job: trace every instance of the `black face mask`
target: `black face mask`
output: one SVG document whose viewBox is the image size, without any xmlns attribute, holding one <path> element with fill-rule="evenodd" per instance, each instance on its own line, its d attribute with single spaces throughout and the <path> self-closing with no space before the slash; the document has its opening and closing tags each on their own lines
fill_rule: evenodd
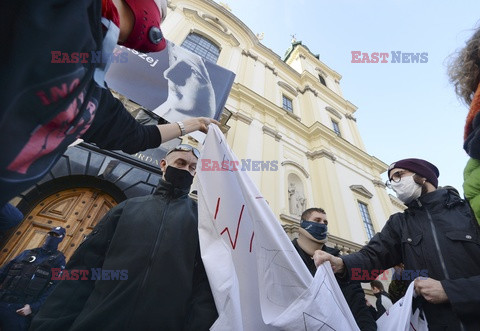
<svg viewBox="0 0 480 331">
<path fill-rule="evenodd" d="M 323 240 L 327 238 L 328 229 L 326 224 L 314 222 L 310 221 L 302 220 L 301 225 L 301 227 L 311 234 L 315 239 L 319 240 Z"/>
<path fill-rule="evenodd" d="M 189 171 L 176 168 L 171 166 L 167 166 L 164 176 L 165 180 L 170 183 L 175 187 L 181 189 L 187 189 L 192 185 L 193 179 L 194 178 L 190 173 Z"/>
<path fill-rule="evenodd" d="M 53 251 L 53 250 L 57 250 L 58 248 L 59 243 L 63 240 L 63 236 L 59 237 L 48 235 L 44 244 L 42 247 L 46 250 Z"/>
</svg>

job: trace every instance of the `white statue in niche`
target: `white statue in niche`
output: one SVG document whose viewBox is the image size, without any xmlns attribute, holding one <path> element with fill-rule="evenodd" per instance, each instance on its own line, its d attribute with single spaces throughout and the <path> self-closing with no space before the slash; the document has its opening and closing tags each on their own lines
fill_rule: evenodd
<svg viewBox="0 0 480 331">
<path fill-rule="evenodd" d="M 303 194 L 300 190 L 297 189 L 297 185 L 295 183 L 291 182 L 290 183 L 288 188 L 289 202 L 289 211 L 291 215 L 295 215 L 300 216 L 303 211 L 305 210 L 306 206 L 306 200 Z"/>
<path fill-rule="evenodd" d="M 303 194 L 298 194 L 297 200 L 298 214 L 296 215 L 301 215 L 306 208 L 306 198 L 304 198 Z"/>
<path fill-rule="evenodd" d="M 295 197 L 296 189 L 295 184 L 291 182 L 289 185 L 288 191 L 289 197 L 289 210 L 290 214 L 296 214 L 296 195 Z"/>
</svg>

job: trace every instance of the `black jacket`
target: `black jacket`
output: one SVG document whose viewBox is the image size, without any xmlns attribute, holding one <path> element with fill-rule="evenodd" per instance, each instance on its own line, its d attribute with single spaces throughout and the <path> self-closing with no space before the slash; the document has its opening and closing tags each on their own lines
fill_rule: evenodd
<svg viewBox="0 0 480 331">
<path fill-rule="evenodd" d="M 472 215 L 468 204 L 463 200 L 453 190 L 439 189 L 424 195 L 410 203 L 406 211 L 392 215 L 380 233 L 376 234 L 359 252 L 342 257 L 347 272 L 350 278 L 352 268 L 359 268 L 368 270 L 377 269 L 386 269 L 403 262 L 406 270 L 427 270 L 430 278 L 441 281 L 450 303 L 431 305 L 424 300 L 423 304 L 430 330 L 460 330 L 460 319 L 467 330 L 480 330 L 480 242 L 478 225 Z"/>
<path fill-rule="evenodd" d="M 99 268 L 106 270 L 128 270 L 128 280 L 65 280 L 60 282 L 32 323 L 32 330 L 208 330 L 217 318 L 217 313 L 207 277 L 200 256 L 197 225 L 198 219 L 196 202 L 189 198 L 186 191 L 175 189 L 168 183 L 162 180 L 154 195 L 127 200 L 110 210 L 89 236 L 76 251 L 67 265 L 67 270 Z"/>
<path fill-rule="evenodd" d="M 390 301 L 391 304 L 391 300 L 389 296 L 385 291 L 378 292 L 380 293 L 375 294 L 376 299 L 377 297 L 376 304 L 377 314 L 376 319 L 380 318 L 386 311 L 391 305 L 386 305 L 386 302 Z"/>
<path fill-rule="evenodd" d="M 92 61 L 92 52 L 101 51 L 103 36 L 101 22 L 101 0 L 68 1 L 60 0 L 26 1 L 5 0 L 0 2 L 0 20 L 4 28 L 0 30 L 0 38 L 4 44 L 0 55 L 0 125 L 0 206 L 38 181 L 49 171 L 71 143 L 80 137 L 89 142 L 93 142 L 103 148 L 123 150 L 129 154 L 158 146 L 162 139 L 156 126 L 140 126 L 118 100 L 113 97 L 110 91 L 100 87 L 93 80 L 94 71 L 99 64 Z M 52 52 L 62 52 L 68 61 L 73 54 L 83 53 L 91 56 L 86 63 L 54 63 Z"/>
<path fill-rule="evenodd" d="M 61 270 L 65 268 L 65 256 L 59 250 L 48 250 L 42 247 L 39 247 L 34 249 L 26 250 L 6 264 L 0 270 L 0 302 L 13 303 L 29 304 L 33 315 L 37 313 L 41 306 L 56 286 L 57 281 L 52 279 L 52 268 L 57 268 Z M 34 261 L 30 262 L 32 256 L 36 257 Z"/>
<path fill-rule="evenodd" d="M 365 294 L 359 282 L 340 282 L 339 285 L 350 309 L 359 328 L 363 331 L 368 330 L 377 330 L 376 322 L 368 308 L 365 301 Z M 314 276 L 317 269 L 312 258 L 305 252 L 301 248 L 298 243 L 296 238 L 292 242 L 294 246 L 310 272 Z M 339 250 L 323 245 L 322 250 L 335 256 L 339 256 Z"/>
</svg>

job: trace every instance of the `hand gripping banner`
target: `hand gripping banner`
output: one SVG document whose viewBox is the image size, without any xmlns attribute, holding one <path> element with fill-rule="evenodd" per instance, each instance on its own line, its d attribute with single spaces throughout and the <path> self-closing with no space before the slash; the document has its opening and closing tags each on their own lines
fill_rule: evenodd
<svg viewBox="0 0 480 331">
<path fill-rule="evenodd" d="M 248 331 L 273 330 L 358 330 L 354 319 L 332 272 L 329 264 L 321 265 L 313 279 L 303 262 L 264 198 L 250 178 L 247 172 L 231 166 L 238 160 L 227 144 L 225 137 L 216 126 L 211 125 L 197 167 L 199 206 L 199 232 L 202 257 L 212 290 L 219 317 L 210 330 L 244 330 Z"/>
</svg>

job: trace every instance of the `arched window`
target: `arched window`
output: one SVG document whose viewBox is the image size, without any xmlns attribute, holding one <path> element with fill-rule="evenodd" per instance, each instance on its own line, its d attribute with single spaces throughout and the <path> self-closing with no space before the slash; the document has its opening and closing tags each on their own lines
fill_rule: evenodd
<svg viewBox="0 0 480 331">
<path fill-rule="evenodd" d="M 206 38 L 198 34 L 194 33 L 190 33 L 187 37 L 183 42 L 181 46 L 189 50 L 205 59 L 210 61 L 216 63 L 220 53 L 220 48 L 212 42 Z"/>
<path fill-rule="evenodd" d="M 328 86 L 326 84 L 326 82 L 323 76 L 321 75 L 319 75 L 319 79 L 322 85 L 323 84 L 324 86 Z"/>
</svg>

